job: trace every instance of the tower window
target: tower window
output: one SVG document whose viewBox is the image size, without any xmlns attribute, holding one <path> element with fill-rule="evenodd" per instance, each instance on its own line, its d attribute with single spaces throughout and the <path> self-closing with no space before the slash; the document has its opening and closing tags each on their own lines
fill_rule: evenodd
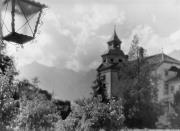
<svg viewBox="0 0 180 131">
<path fill-rule="evenodd" d="M 105 75 L 101 75 L 103 76 L 100 76 L 100 80 L 104 81 L 105 79 Z"/>
<path fill-rule="evenodd" d="M 165 70 L 165 76 L 168 76 L 168 70 Z"/>
<path fill-rule="evenodd" d="M 165 82 L 164 89 L 164 94 L 167 95 L 169 94 L 168 84 L 166 83 Z"/>
<path fill-rule="evenodd" d="M 171 86 L 171 93 L 174 93 L 174 86 Z"/>
<path fill-rule="evenodd" d="M 119 62 L 122 62 L 121 58 L 120 60 L 119 58 Z"/>
<path fill-rule="evenodd" d="M 111 59 L 110 58 L 111 62 L 115 61 L 112 59 Z"/>
<path fill-rule="evenodd" d="M 106 62 L 106 59 L 103 59 L 103 62 Z"/>
</svg>

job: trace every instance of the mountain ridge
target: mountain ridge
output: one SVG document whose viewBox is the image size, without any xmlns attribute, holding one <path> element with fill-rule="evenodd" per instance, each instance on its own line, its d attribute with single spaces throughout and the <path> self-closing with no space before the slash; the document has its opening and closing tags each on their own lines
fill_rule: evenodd
<svg viewBox="0 0 180 131">
<path fill-rule="evenodd" d="M 50 92 L 54 92 L 55 96 L 61 99 L 66 100 L 75 100 L 84 97 L 89 97 L 90 95 L 92 82 L 95 80 L 96 72 L 95 70 L 91 70 L 87 72 L 82 72 L 84 71 L 78 72 L 76 72 L 72 70 L 67 69 L 63 69 L 55 67 L 50 67 L 40 64 L 37 62 L 33 62 L 30 64 L 25 66 L 20 69 L 20 74 L 19 78 L 22 79 L 30 79 L 30 80 L 35 77 L 38 77 L 40 81 L 39 86 L 41 87 L 40 88 L 48 90 Z"/>
</svg>

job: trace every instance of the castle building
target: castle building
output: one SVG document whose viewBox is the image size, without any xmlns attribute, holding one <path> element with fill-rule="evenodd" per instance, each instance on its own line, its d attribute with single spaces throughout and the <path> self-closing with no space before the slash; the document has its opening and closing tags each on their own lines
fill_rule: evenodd
<svg viewBox="0 0 180 131">
<path fill-rule="evenodd" d="M 162 53 L 150 56 L 144 58 L 145 60 L 154 65 L 155 65 L 152 72 L 155 75 L 160 76 L 159 80 L 158 81 L 158 101 L 161 102 L 165 103 L 166 106 L 168 110 L 170 110 L 168 105 L 172 102 L 173 102 L 173 96 L 176 91 L 180 89 L 180 61 L 177 60 L 163 53 Z M 128 62 L 128 56 L 124 54 L 124 53 L 121 48 L 121 41 L 118 37 L 116 31 L 114 31 L 113 35 L 109 41 L 107 43 L 108 47 L 108 51 L 100 57 L 102 57 L 102 62 L 98 68 L 97 67 L 97 71 L 101 80 L 102 80 L 105 85 L 108 97 L 117 96 L 117 97 L 122 95 L 122 90 L 120 87 L 121 82 L 119 76 L 120 64 L 123 62 Z"/>
<path fill-rule="evenodd" d="M 108 46 L 108 51 L 104 54 L 102 56 L 102 61 L 101 65 L 97 68 L 98 73 L 103 81 L 104 81 L 107 92 L 107 96 L 109 97 L 114 96 L 119 96 L 119 93 L 120 95 L 122 91 L 118 87 L 120 80 L 119 82 L 118 74 L 119 66 L 117 66 L 123 62 L 127 62 L 128 60 L 128 56 L 124 54 L 124 53 L 121 48 L 121 41 L 118 37 L 116 33 L 116 31 L 114 31 L 114 33 L 111 39 L 107 42 Z"/>
</svg>

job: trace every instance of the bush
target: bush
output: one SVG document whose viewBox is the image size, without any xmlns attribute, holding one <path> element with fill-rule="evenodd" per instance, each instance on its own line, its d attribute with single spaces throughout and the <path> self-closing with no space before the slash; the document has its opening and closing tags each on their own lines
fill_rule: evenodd
<svg viewBox="0 0 180 131">
<path fill-rule="evenodd" d="M 108 130 L 108 131 L 113 130 L 117 130 L 122 128 L 123 126 L 124 117 L 122 113 L 122 105 L 121 100 L 110 99 L 108 103 L 102 103 L 100 99 L 96 98 L 92 98 L 88 99 L 84 99 L 76 101 L 76 104 L 73 106 L 72 111 L 65 121 L 61 120 L 57 123 L 57 129 L 63 131 L 88 131 L 97 131 L 101 129 Z"/>
</svg>

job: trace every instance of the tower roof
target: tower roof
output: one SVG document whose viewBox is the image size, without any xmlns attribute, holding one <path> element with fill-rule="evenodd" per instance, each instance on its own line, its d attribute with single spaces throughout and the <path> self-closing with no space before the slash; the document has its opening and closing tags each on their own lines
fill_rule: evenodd
<svg viewBox="0 0 180 131">
<path fill-rule="evenodd" d="M 116 31 L 116 29 L 114 29 L 114 32 L 112 36 L 108 42 L 108 43 L 112 43 L 112 42 L 117 44 L 121 44 L 121 41 L 118 37 Z"/>
</svg>

